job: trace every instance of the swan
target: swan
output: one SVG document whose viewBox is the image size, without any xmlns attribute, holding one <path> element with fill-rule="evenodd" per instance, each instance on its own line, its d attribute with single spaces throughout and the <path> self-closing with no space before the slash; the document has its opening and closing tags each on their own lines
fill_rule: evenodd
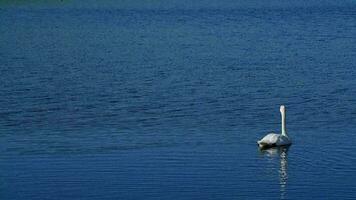
<svg viewBox="0 0 356 200">
<path fill-rule="evenodd" d="M 281 105 L 280 108 L 281 116 L 282 128 L 282 132 L 281 134 L 271 133 L 268 134 L 260 140 L 258 141 L 257 142 L 260 148 L 266 148 L 278 146 L 284 146 L 291 145 L 292 142 L 290 138 L 287 133 L 286 128 L 286 109 L 284 105 Z"/>
</svg>

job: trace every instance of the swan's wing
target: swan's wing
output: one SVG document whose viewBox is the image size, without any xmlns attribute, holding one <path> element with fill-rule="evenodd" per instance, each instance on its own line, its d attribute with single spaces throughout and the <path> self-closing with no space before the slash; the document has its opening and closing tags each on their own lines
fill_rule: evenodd
<svg viewBox="0 0 356 200">
<path fill-rule="evenodd" d="M 258 144 L 263 145 L 275 145 L 278 141 L 280 134 L 273 133 L 269 133 L 269 134 L 265 136 L 265 137 L 258 141 Z"/>
</svg>

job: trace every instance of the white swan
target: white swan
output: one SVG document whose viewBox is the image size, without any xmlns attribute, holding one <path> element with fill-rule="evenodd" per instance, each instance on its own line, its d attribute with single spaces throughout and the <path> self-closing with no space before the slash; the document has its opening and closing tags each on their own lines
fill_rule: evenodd
<svg viewBox="0 0 356 200">
<path fill-rule="evenodd" d="M 287 134 L 286 127 L 286 110 L 284 105 L 281 105 L 280 108 L 281 116 L 282 120 L 282 132 L 281 134 L 271 133 L 268 134 L 260 140 L 258 141 L 257 142 L 260 148 L 265 148 L 279 146 L 283 146 L 290 145 L 292 142 L 290 138 Z"/>
</svg>

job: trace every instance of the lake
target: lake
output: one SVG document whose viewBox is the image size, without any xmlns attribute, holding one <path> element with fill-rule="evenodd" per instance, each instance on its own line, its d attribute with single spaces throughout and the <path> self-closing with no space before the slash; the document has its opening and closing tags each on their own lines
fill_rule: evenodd
<svg viewBox="0 0 356 200">
<path fill-rule="evenodd" d="M 274 199 L 355 199 L 356 192 L 356 4 L 318 4 L 296 6 L 258 5 L 227 6 L 130 8 L 90 6 L 1 6 L 0 13 L 0 199 Z M 286 104 L 287 114 L 287 130 L 293 141 L 291 147 L 260 151 L 255 142 L 271 131 L 281 132 L 279 106 Z"/>
</svg>

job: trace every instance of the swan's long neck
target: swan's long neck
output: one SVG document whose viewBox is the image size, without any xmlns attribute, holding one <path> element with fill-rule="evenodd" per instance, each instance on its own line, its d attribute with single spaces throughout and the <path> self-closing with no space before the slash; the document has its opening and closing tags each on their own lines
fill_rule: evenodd
<svg viewBox="0 0 356 200">
<path fill-rule="evenodd" d="M 281 111 L 281 116 L 282 120 L 281 121 L 282 125 L 281 123 L 281 132 L 282 132 L 281 134 L 285 136 L 289 136 L 287 135 L 286 126 L 286 114 L 284 109 L 282 110 Z"/>
</svg>

